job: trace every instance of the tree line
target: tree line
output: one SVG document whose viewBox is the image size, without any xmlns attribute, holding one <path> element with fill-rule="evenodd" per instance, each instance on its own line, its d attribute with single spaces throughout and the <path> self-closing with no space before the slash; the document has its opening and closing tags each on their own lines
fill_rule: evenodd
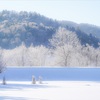
<svg viewBox="0 0 100 100">
<path fill-rule="evenodd" d="M 95 67 L 100 66 L 100 47 L 96 48 L 93 47 L 88 44 L 84 45 L 81 44 L 80 41 L 75 33 L 75 32 L 70 31 L 65 28 L 60 27 L 52 37 L 53 38 L 49 39 L 50 45 L 49 47 L 43 46 L 44 45 L 36 46 L 32 45 L 28 47 L 23 43 L 19 46 L 11 50 L 3 49 L 3 58 L 6 63 L 7 66 L 19 66 L 23 67 L 28 66 L 42 66 L 40 67 L 47 66 L 53 66 L 70 67 Z"/>
</svg>

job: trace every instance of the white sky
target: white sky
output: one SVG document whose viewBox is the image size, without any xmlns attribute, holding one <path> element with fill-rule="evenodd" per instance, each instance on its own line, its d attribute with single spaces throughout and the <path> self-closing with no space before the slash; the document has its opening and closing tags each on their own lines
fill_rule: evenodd
<svg viewBox="0 0 100 100">
<path fill-rule="evenodd" d="M 50 18 L 56 19 L 58 20 L 62 20 L 73 21 L 79 23 L 88 23 L 100 26 L 100 0 L 0 0 L 0 11 L 7 9 L 8 10 L 25 11 L 31 11 L 35 12 L 34 11 Z"/>
</svg>

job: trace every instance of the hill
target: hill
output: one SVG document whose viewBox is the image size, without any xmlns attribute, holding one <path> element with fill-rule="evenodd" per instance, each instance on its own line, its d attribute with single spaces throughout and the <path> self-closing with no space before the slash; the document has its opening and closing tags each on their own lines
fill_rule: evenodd
<svg viewBox="0 0 100 100">
<path fill-rule="evenodd" d="M 52 35 L 55 34 L 56 30 L 60 27 L 64 27 L 69 30 L 76 32 L 76 33 L 82 44 L 87 44 L 87 43 L 95 47 L 99 47 L 98 46 L 99 39 L 93 35 L 94 34 L 89 35 L 90 33 L 88 29 L 86 31 L 87 26 L 86 25 L 82 25 L 80 24 L 79 26 L 75 23 L 69 21 L 65 22 L 57 21 L 46 17 L 35 12 L 29 12 L 23 11 L 19 12 L 11 11 L 3 10 L 5 11 L 0 12 L 0 46 L 5 49 L 11 49 L 22 44 L 22 42 L 24 42 L 26 46 L 30 46 L 32 43 L 35 46 L 40 45 L 49 46 L 49 42 L 48 40 L 52 38 Z M 98 30 L 94 29 L 93 33 L 97 34 Z M 91 27 L 92 26 L 88 27 L 91 28 Z"/>
</svg>

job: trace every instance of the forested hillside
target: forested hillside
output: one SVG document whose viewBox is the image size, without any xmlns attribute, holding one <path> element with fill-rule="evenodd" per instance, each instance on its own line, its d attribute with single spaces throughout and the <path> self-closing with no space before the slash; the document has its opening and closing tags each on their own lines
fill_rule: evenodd
<svg viewBox="0 0 100 100">
<path fill-rule="evenodd" d="M 5 10 L 0 12 L 0 46 L 5 49 L 12 49 L 18 46 L 20 46 L 23 41 L 28 48 L 31 44 L 35 46 L 43 45 L 47 47 L 49 46 L 49 39 L 51 39 L 53 35 L 59 27 L 64 27 L 68 30 L 72 31 L 76 33 L 79 39 L 83 45 L 86 45 L 87 43 L 95 47 L 98 47 L 98 44 L 99 40 L 95 37 L 94 36 L 85 34 L 86 33 L 79 29 L 79 27 L 74 27 L 74 24 L 73 26 L 65 23 L 65 25 L 63 21 L 63 24 L 59 21 L 54 20 L 41 15 L 35 12 L 28 12 L 24 11 L 20 12 L 10 11 Z"/>
</svg>

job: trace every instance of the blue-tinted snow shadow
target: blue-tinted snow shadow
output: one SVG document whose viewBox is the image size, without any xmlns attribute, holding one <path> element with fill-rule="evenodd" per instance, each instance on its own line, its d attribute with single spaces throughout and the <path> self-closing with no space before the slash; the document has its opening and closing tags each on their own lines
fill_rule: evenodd
<svg viewBox="0 0 100 100">
<path fill-rule="evenodd" d="M 22 84 L 17 83 L 19 84 L 15 83 L 9 83 L 5 85 L 0 84 L 0 90 L 3 89 L 1 90 L 14 89 L 19 90 L 20 89 L 21 90 L 26 88 L 29 89 L 37 89 L 44 88 L 42 89 L 47 88 L 57 88 L 59 86 L 53 86 L 46 84 L 48 83 L 38 84 L 31 84 L 33 83 L 28 84 L 24 84 L 20 83 Z"/>
<path fill-rule="evenodd" d="M 29 100 L 29 98 L 19 97 L 14 97 L 4 96 L 0 96 L 0 100 Z"/>
<path fill-rule="evenodd" d="M 8 68 L 5 72 L 0 75 L 0 77 L 1 81 L 4 75 L 7 81 L 8 81 L 12 80 L 10 81 L 31 81 L 33 74 L 35 77 L 37 81 L 38 79 L 39 78 L 37 77 L 42 76 L 43 80 L 46 81 L 72 81 L 70 80 L 75 81 L 100 81 L 100 68 L 67 68 L 63 67 L 65 68 Z"/>
<path fill-rule="evenodd" d="M 5 96 L 0 96 L 0 100 L 44 100 L 46 99 L 34 98 L 29 98 L 21 97 L 17 97 Z"/>
</svg>

